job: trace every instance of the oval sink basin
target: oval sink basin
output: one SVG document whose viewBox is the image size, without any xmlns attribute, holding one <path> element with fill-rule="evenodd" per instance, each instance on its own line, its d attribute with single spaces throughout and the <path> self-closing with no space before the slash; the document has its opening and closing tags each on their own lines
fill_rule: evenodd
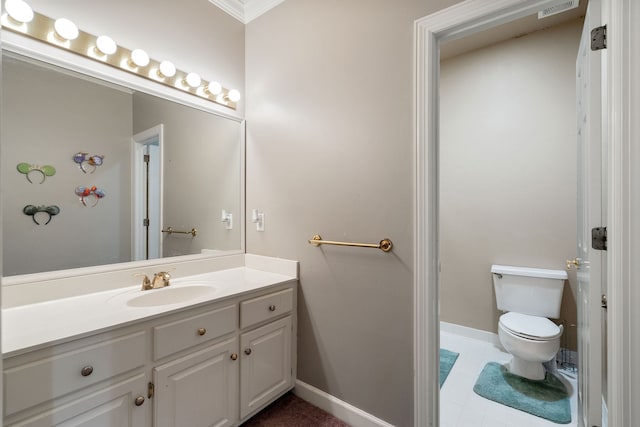
<svg viewBox="0 0 640 427">
<path fill-rule="evenodd" d="M 144 291 L 139 295 L 126 301 L 126 305 L 133 307 L 149 307 L 173 304 L 188 302 L 193 300 L 211 295 L 215 293 L 215 288 L 210 286 L 198 285 L 186 285 L 188 286 L 169 287 Z"/>
</svg>

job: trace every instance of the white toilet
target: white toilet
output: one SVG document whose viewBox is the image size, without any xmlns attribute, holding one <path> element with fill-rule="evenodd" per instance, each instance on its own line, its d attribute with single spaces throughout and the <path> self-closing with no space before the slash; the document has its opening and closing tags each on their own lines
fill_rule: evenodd
<svg viewBox="0 0 640 427">
<path fill-rule="evenodd" d="M 499 338 L 503 346 L 512 356 L 508 369 L 513 374 L 534 380 L 541 380 L 545 378 L 545 371 L 542 364 L 554 358 L 559 349 L 563 327 L 555 324 L 547 318 L 559 318 L 564 284 L 567 277 L 566 271 L 511 266 L 493 265 L 491 269 L 496 297 L 497 309 L 507 312 L 499 318 Z"/>
</svg>

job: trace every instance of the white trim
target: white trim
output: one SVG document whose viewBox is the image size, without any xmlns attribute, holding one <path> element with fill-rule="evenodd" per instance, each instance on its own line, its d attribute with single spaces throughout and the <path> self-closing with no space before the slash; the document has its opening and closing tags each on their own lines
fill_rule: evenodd
<svg viewBox="0 0 640 427">
<path fill-rule="evenodd" d="M 292 392 L 302 399 L 318 407 L 354 427 L 393 427 L 393 425 L 386 422 L 354 406 L 310 385 L 299 380 L 296 380 L 295 387 Z"/>
<path fill-rule="evenodd" d="M 414 426 L 439 426 L 438 360 L 437 356 L 439 344 L 438 270 L 438 147 L 439 100 L 438 95 L 439 43 L 445 41 L 463 37 L 530 14 L 559 2 L 552 0 L 525 1 L 521 0 L 468 0 L 418 20 L 415 24 L 415 72 L 414 76 L 415 98 L 415 164 L 414 259 Z"/>
<path fill-rule="evenodd" d="M 164 124 L 160 124 L 136 134 L 132 138 L 132 161 L 131 165 L 132 173 L 132 181 L 131 204 L 133 208 L 131 219 L 132 258 L 134 261 L 139 260 L 145 260 L 146 241 L 141 236 L 143 233 L 143 226 L 140 220 L 145 212 L 146 208 L 143 198 L 139 197 L 140 194 L 145 194 L 146 190 L 145 186 L 146 178 L 144 174 L 145 168 L 142 167 L 146 144 L 149 140 L 153 139 L 157 140 L 159 151 L 158 160 L 159 166 L 158 170 L 159 178 L 159 216 L 158 214 L 159 223 L 150 225 L 161 235 L 158 241 L 158 246 L 159 258 L 162 258 L 163 250 L 163 241 L 161 231 L 164 228 L 162 211 L 164 206 L 163 193 L 164 195 L 164 165 Z"/>
<path fill-rule="evenodd" d="M 640 368 L 637 363 L 640 358 L 640 348 L 637 335 L 640 325 L 640 314 L 637 309 L 640 304 L 640 291 L 637 284 L 640 279 L 640 241 L 640 189 L 638 183 L 639 178 L 640 153 L 638 146 L 640 131 L 637 118 L 640 113 L 640 59 L 636 49 L 640 42 L 640 32 L 636 26 L 640 16 L 640 6 L 636 0 L 610 0 L 603 11 L 607 26 L 608 48 L 607 81 L 609 101 L 607 110 L 609 123 L 608 132 L 609 157 L 608 170 L 608 242 L 607 260 L 608 312 L 607 326 L 608 346 L 608 394 L 607 398 L 608 424 L 612 426 L 635 425 L 640 416 L 640 408 L 637 403 L 640 399 Z"/>
<path fill-rule="evenodd" d="M 270 10 L 284 1 L 285 0 L 208 0 L 213 4 L 244 24 L 248 23 Z"/>
<path fill-rule="evenodd" d="M 502 348 L 498 334 L 482 330 L 464 326 L 442 321 L 440 321 L 440 331 L 455 334 L 463 337 L 477 340 L 495 345 Z"/>
<path fill-rule="evenodd" d="M 208 0 L 213 4 L 236 19 L 245 24 L 244 11 L 244 3 L 239 0 Z"/>
</svg>

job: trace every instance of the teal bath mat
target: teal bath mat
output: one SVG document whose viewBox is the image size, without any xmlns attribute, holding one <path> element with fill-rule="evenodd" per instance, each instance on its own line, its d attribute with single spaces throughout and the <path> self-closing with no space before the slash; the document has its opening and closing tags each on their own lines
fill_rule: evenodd
<svg viewBox="0 0 640 427">
<path fill-rule="evenodd" d="M 441 388 L 451 370 L 459 355 L 460 354 L 444 349 L 439 349 L 439 359 L 440 361 L 439 366 L 440 388 Z"/>
<path fill-rule="evenodd" d="M 483 369 L 473 389 L 478 395 L 505 405 L 560 424 L 567 424 L 571 422 L 570 404 L 568 394 L 565 387 L 559 379 L 547 372 L 545 380 L 531 380 L 512 374 L 501 364 L 494 362 L 489 362 Z"/>
</svg>

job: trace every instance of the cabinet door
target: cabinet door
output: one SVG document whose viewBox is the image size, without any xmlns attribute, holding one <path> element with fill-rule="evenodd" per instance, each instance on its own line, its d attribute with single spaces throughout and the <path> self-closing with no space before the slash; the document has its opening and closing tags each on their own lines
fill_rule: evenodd
<svg viewBox="0 0 640 427">
<path fill-rule="evenodd" d="M 292 324 L 291 315 L 279 320 L 241 335 L 241 418 L 243 418 L 262 406 L 292 386 L 291 344 Z"/>
<path fill-rule="evenodd" d="M 120 382 L 103 388 L 78 398 L 67 404 L 56 405 L 53 409 L 19 422 L 4 424 L 10 427 L 96 427 L 143 427 L 149 425 L 148 416 L 149 412 L 145 406 L 149 404 L 146 398 L 148 381 L 146 375 L 140 374 Z"/>
<path fill-rule="evenodd" d="M 234 424 L 238 418 L 238 371 L 237 338 L 233 338 L 154 368 L 155 395 L 154 400 L 154 427 L 220 427 Z"/>
</svg>

